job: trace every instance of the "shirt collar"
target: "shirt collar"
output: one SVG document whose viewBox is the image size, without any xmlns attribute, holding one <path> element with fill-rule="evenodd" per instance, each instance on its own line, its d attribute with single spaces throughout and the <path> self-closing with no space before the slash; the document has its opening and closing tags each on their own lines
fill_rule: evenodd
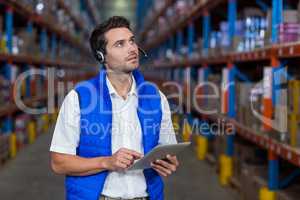
<svg viewBox="0 0 300 200">
<path fill-rule="evenodd" d="M 109 92 L 110 95 L 113 96 L 117 96 L 115 95 L 119 96 L 117 92 L 113 86 L 111 82 L 107 76 L 106 77 L 106 81 Z M 128 94 L 128 96 L 135 95 L 137 96 L 136 86 L 136 82 L 133 75 L 131 75 L 132 79 L 132 84 L 130 90 Z"/>
</svg>

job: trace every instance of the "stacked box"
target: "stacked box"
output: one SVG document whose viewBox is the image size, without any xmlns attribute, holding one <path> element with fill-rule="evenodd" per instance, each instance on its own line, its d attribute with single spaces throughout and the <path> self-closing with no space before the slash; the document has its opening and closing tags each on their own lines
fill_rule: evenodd
<svg viewBox="0 0 300 200">
<path fill-rule="evenodd" d="M 20 33 L 17 34 L 21 41 L 19 47 L 19 54 L 24 54 L 26 55 L 29 51 L 32 55 L 33 56 L 40 56 L 40 47 L 36 41 L 38 37 L 37 36 L 37 30 L 33 28 L 32 33 L 28 33 L 28 31 L 24 30 L 18 32 Z"/>
<path fill-rule="evenodd" d="M 209 95 L 213 95 L 217 97 L 221 94 L 221 87 L 220 89 L 221 81 L 221 76 L 219 75 L 214 74 L 213 76 L 212 74 L 208 76 L 208 83 L 211 84 L 204 87 L 203 88 L 205 92 L 205 94 Z M 209 98 L 207 99 L 203 99 L 205 103 L 205 110 L 211 111 L 215 111 L 218 112 L 213 114 L 219 114 L 221 111 L 221 105 L 220 98 Z M 216 88 L 217 90 L 217 91 L 215 90 Z"/>
<path fill-rule="evenodd" d="M 229 50 L 231 50 L 230 41 L 231 43 L 228 32 L 229 26 L 227 21 L 222 21 L 224 22 L 221 22 L 219 26 L 220 34 L 220 40 L 221 54 L 225 54 L 228 53 Z"/>
<path fill-rule="evenodd" d="M 243 13 L 242 19 L 235 22 L 235 28 L 236 30 L 232 41 L 230 41 L 229 34 L 229 25 L 227 21 L 222 21 L 219 25 L 219 31 L 212 31 L 210 35 L 210 49 L 209 56 L 215 56 L 224 54 L 228 54 L 228 52 L 233 51 L 239 52 L 250 51 L 256 48 L 261 48 L 265 46 L 268 42 L 266 41 L 268 28 L 269 27 L 267 18 L 263 12 L 259 9 L 255 8 L 246 8 Z"/>
<path fill-rule="evenodd" d="M 9 103 L 10 97 L 10 85 L 9 81 L 2 76 L 0 74 L 0 104 L 2 105 L 6 105 L 8 101 Z"/>
<path fill-rule="evenodd" d="M 299 40 L 299 36 L 300 24 L 296 23 L 295 24 L 291 23 L 286 23 L 284 24 L 280 24 L 279 27 L 279 42 L 281 43 L 285 43 L 294 42 Z"/>
<path fill-rule="evenodd" d="M 236 101 L 237 121 L 244 125 L 245 126 L 254 130 L 260 130 L 261 126 L 261 123 L 259 119 L 256 115 L 255 113 L 260 114 L 262 103 L 262 89 L 260 84 L 251 83 L 237 82 L 236 85 Z"/>
<path fill-rule="evenodd" d="M 299 34 L 300 26 L 298 18 L 298 11 L 296 10 L 284 10 L 283 13 L 283 23 L 279 25 L 279 42 L 281 43 L 294 42 L 299 40 Z"/>
<path fill-rule="evenodd" d="M 160 17 L 159 17 L 157 25 L 157 29 L 155 30 L 157 30 L 157 34 L 161 34 L 169 30 L 169 24 L 166 18 L 162 16 Z"/>
<path fill-rule="evenodd" d="M 174 6 L 175 8 L 176 15 L 178 19 L 178 20 L 183 19 L 189 14 L 192 8 L 195 4 L 194 0 L 177 0 Z"/>
<path fill-rule="evenodd" d="M 167 1 L 166 0 L 160 1 L 162 0 L 156 0 L 152 3 L 154 4 L 153 7 L 154 12 L 158 12 L 159 11 L 166 5 Z"/>
<path fill-rule="evenodd" d="M 209 55 L 207 56 L 214 57 L 220 54 L 221 52 L 220 42 L 219 42 L 221 39 L 221 33 L 217 31 L 212 31 L 210 35 L 210 46 L 208 54 Z"/>
<path fill-rule="evenodd" d="M 22 149 L 24 145 L 28 144 L 28 138 L 27 125 L 30 119 L 29 115 L 25 114 L 20 114 L 22 115 L 18 115 L 15 119 L 15 132 L 17 140 L 17 149 Z"/>
<path fill-rule="evenodd" d="M 287 73 L 286 68 L 282 68 L 282 69 L 277 71 L 274 75 L 275 94 L 276 104 L 274 108 L 274 120 L 273 127 L 276 131 L 278 133 L 278 137 L 279 141 L 284 143 L 288 142 L 288 102 L 287 97 L 288 99 L 287 77 Z"/>
</svg>

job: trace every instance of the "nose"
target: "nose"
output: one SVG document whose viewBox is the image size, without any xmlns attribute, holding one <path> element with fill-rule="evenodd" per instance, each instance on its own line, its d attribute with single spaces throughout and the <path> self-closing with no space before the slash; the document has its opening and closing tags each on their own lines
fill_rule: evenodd
<svg viewBox="0 0 300 200">
<path fill-rule="evenodd" d="M 137 50 L 137 45 L 134 43 L 130 44 L 132 43 L 129 43 L 128 48 L 129 53 L 135 52 L 136 54 Z"/>
</svg>

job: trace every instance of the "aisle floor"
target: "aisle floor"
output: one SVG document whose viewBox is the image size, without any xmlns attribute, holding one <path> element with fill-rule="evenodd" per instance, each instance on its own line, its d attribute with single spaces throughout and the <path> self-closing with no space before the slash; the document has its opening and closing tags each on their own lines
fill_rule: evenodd
<svg viewBox="0 0 300 200">
<path fill-rule="evenodd" d="M 62 200 L 64 199 L 64 178 L 61 176 L 54 175 L 49 168 L 49 146 L 52 135 L 50 134 L 46 134 L 39 137 L 37 141 L 32 145 L 28 146 L 19 153 L 16 159 L 10 161 L 1 168 L 0 169 L 0 189 L 1 199 L 6 200 Z M 166 200 L 197 200 L 201 199 L 208 200 L 238 200 L 238 196 L 234 191 L 220 187 L 218 183 L 218 178 L 215 172 L 207 163 L 197 161 L 191 147 L 178 156 L 181 163 L 177 173 L 166 179 Z"/>
</svg>

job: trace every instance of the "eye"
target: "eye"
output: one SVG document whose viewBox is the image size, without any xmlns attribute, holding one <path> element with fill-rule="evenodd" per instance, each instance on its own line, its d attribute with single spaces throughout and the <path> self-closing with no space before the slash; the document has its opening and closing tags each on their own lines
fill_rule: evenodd
<svg viewBox="0 0 300 200">
<path fill-rule="evenodd" d="M 122 47 L 123 46 L 123 42 L 121 41 L 115 44 L 117 45 L 114 46 L 118 47 Z"/>
<path fill-rule="evenodd" d="M 130 40 L 130 44 L 135 44 L 135 39 L 133 38 L 131 39 Z"/>
</svg>

